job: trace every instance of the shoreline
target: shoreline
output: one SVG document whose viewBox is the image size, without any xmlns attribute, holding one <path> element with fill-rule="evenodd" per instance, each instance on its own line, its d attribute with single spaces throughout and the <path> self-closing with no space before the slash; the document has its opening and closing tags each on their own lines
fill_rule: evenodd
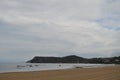
<svg viewBox="0 0 120 80">
<path fill-rule="evenodd" d="M 86 67 L 77 66 L 70 68 L 60 69 L 56 69 L 44 70 L 37 70 L 33 71 L 35 70 L 31 71 L 19 71 L 13 72 L 15 71 L 12 72 L 0 72 L 0 74 L 4 74 L 5 73 L 5 74 L 14 73 L 25 73 L 23 72 L 27 73 L 32 72 L 37 72 L 50 71 L 56 71 L 67 70 L 80 69 L 89 69 L 102 68 L 111 67 L 115 67 L 120 66 L 120 65 L 114 65 L 110 66 L 99 66 L 95 67 L 91 66 L 84 66 Z"/>
<path fill-rule="evenodd" d="M 64 68 L 62 68 L 62 65 L 64 65 L 64 64 L 57 64 L 59 67 L 56 68 L 52 68 L 52 69 L 39 69 L 39 70 L 35 70 L 33 69 L 33 70 L 31 70 L 29 69 L 30 67 L 27 67 L 27 66 L 34 66 L 30 68 L 34 68 L 34 67 L 36 64 L 33 64 L 33 65 L 32 64 L 26 64 L 26 65 L 24 65 L 25 68 L 27 68 L 28 70 L 24 70 L 24 68 L 23 69 L 22 68 L 21 69 L 18 69 L 15 71 L 13 70 L 13 71 L 3 71 L 3 72 L 0 72 L 0 73 L 14 73 L 14 72 L 18 72 L 19 73 L 19 72 L 34 72 L 35 71 L 36 72 L 36 71 L 66 70 L 66 69 L 75 69 L 75 68 L 100 68 L 100 67 L 110 67 L 110 66 L 116 66 L 115 64 L 107 64 L 107 65 L 106 64 L 97 64 L 97 65 L 95 64 L 96 66 L 94 66 L 94 64 L 91 65 L 86 65 L 86 66 L 76 65 L 76 64 L 72 64 L 72 66 L 71 67 L 66 67 L 66 68 L 64 67 Z M 23 66 L 23 65 L 19 65 L 19 66 Z M 40 65 L 37 65 L 40 66 Z M 61 65 L 61 66 L 58 65 Z M 16 66 L 17 69 L 17 66 Z M 25 66 L 26 66 L 26 67 Z"/>
<path fill-rule="evenodd" d="M 81 80 L 79 79 L 84 80 L 120 80 L 120 65 L 118 65 L 114 66 L 101 67 L 93 68 L 77 68 L 69 69 L 57 70 L 53 70 L 39 71 L 23 72 L 12 72 L 4 73 L 0 73 L 0 80 Z"/>
</svg>

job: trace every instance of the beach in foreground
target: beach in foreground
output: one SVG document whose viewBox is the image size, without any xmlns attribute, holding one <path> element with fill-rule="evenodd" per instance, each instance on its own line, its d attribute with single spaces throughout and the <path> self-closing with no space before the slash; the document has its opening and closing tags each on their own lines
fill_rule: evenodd
<svg viewBox="0 0 120 80">
<path fill-rule="evenodd" d="M 77 68 L 73 69 L 59 70 L 54 70 L 42 71 L 26 72 L 20 72 L 4 73 L 0 73 L 0 80 L 120 80 L 120 66 L 110 66 L 112 67 L 108 66 L 110 67 L 106 67 L 90 68 Z"/>
</svg>

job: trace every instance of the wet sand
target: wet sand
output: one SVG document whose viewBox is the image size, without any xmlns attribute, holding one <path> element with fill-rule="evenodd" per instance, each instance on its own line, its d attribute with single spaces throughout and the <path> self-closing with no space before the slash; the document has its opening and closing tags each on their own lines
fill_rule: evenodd
<svg viewBox="0 0 120 80">
<path fill-rule="evenodd" d="M 20 72 L 4 73 L 0 73 L 0 80 L 120 80 L 120 66 L 112 66 L 110 67 L 106 67 L 90 68 L 77 68 L 73 69 L 59 70 L 55 70 L 41 71 L 25 72 Z"/>
</svg>

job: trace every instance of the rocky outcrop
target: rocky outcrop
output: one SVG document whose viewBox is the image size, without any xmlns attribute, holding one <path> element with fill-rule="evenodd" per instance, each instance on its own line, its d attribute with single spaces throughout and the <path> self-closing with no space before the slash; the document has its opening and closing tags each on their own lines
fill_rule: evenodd
<svg viewBox="0 0 120 80">
<path fill-rule="evenodd" d="M 74 55 L 69 55 L 71 56 L 59 57 L 41 57 L 37 56 L 32 59 L 26 62 L 31 63 L 94 63 L 107 64 L 120 64 L 120 56 L 118 57 L 103 58 L 93 58 L 89 59 L 81 57 Z"/>
</svg>

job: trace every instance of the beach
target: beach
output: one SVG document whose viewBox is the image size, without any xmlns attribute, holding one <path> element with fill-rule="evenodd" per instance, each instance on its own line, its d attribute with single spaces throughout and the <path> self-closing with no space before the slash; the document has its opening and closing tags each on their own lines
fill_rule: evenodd
<svg viewBox="0 0 120 80">
<path fill-rule="evenodd" d="M 109 67 L 105 67 L 89 68 L 75 68 L 71 69 L 55 70 L 50 70 L 40 71 L 24 72 L 14 72 L 4 73 L 0 73 L 0 80 L 120 80 L 120 66 L 107 66 Z"/>
</svg>

